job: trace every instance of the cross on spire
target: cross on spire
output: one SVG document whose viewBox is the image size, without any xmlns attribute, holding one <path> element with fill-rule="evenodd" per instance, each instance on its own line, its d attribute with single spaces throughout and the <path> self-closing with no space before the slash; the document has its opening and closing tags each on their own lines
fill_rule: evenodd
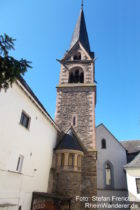
<svg viewBox="0 0 140 210">
<path fill-rule="evenodd" d="M 84 3 L 83 5 L 83 0 L 81 0 L 81 9 L 83 9 Z"/>
</svg>

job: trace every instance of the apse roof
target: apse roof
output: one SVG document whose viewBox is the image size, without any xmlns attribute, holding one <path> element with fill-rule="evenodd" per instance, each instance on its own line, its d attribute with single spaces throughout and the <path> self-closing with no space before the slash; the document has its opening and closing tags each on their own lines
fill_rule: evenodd
<svg viewBox="0 0 140 210">
<path fill-rule="evenodd" d="M 70 128 L 67 133 L 66 133 L 62 139 L 56 147 L 55 149 L 57 150 L 64 149 L 76 150 L 83 151 L 83 149 L 80 143 L 79 142 L 79 141 L 76 135 L 75 134 L 73 129 L 71 128 Z"/>
</svg>

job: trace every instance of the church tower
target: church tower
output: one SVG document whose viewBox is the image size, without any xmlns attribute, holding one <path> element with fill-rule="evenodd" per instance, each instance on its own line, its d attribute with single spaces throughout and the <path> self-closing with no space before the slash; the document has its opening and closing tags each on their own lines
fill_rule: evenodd
<svg viewBox="0 0 140 210">
<path fill-rule="evenodd" d="M 57 97 L 56 108 L 55 121 L 59 127 L 63 132 L 63 136 L 56 147 L 54 154 L 52 178 L 53 182 L 52 192 L 58 195 L 65 196 L 72 198 L 71 205 L 71 210 L 85 210 L 84 202 L 77 201 L 75 196 L 82 196 L 89 197 L 96 196 L 97 187 L 96 174 L 96 159 L 97 155 L 96 150 L 95 123 L 96 86 L 95 81 L 95 57 L 93 52 L 91 52 L 85 20 L 83 6 L 82 6 L 79 17 L 74 30 L 69 50 L 64 55 L 63 59 L 59 60 L 61 66 L 59 83 L 57 87 Z"/>
<path fill-rule="evenodd" d="M 83 9 L 81 9 L 79 17 L 73 34 L 71 43 L 70 48 L 66 53 L 62 60 L 60 60 L 61 65 L 59 85 L 57 87 L 57 99 L 55 120 L 57 124 L 64 132 L 68 130 L 72 125 L 80 139 L 87 149 L 96 149 L 95 138 L 95 113 L 96 95 L 95 74 L 94 53 L 90 51 L 89 41 L 85 21 Z"/>
</svg>

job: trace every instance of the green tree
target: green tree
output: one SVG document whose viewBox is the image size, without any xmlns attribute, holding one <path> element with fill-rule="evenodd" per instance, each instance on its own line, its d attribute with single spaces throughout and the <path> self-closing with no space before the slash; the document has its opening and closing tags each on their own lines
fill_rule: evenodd
<svg viewBox="0 0 140 210">
<path fill-rule="evenodd" d="M 14 39 L 10 37 L 6 34 L 3 35 L 0 35 L 0 89 L 4 88 L 6 91 L 7 87 L 8 89 L 10 84 L 11 86 L 16 79 L 17 79 L 26 72 L 28 68 L 31 68 L 30 63 L 32 63 L 24 59 L 18 60 L 9 55 L 9 51 L 15 49 L 14 46 L 15 39 Z"/>
</svg>

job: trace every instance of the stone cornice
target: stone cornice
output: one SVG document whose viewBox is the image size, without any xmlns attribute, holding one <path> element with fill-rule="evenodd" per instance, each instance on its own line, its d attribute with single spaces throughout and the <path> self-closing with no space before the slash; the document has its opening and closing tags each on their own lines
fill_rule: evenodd
<svg viewBox="0 0 140 210">
<path fill-rule="evenodd" d="M 56 88 L 63 88 L 76 87 L 96 87 L 96 84 L 85 84 L 81 83 L 83 84 L 78 83 L 74 84 L 76 83 L 73 83 L 69 84 L 61 84 L 56 86 Z"/>
<path fill-rule="evenodd" d="M 83 64 L 94 63 L 94 60 L 73 60 L 65 61 L 61 60 L 60 63 L 63 64 L 78 64 L 76 63 L 80 64 Z"/>
<path fill-rule="evenodd" d="M 63 153 L 69 153 L 78 154 L 82 156 L 85 154 L 81 151 L 77 150 L 65 149 L 63 149 L 59 150 L 61 149 L 55 151 L 56 154 Z"/>
</svg>

